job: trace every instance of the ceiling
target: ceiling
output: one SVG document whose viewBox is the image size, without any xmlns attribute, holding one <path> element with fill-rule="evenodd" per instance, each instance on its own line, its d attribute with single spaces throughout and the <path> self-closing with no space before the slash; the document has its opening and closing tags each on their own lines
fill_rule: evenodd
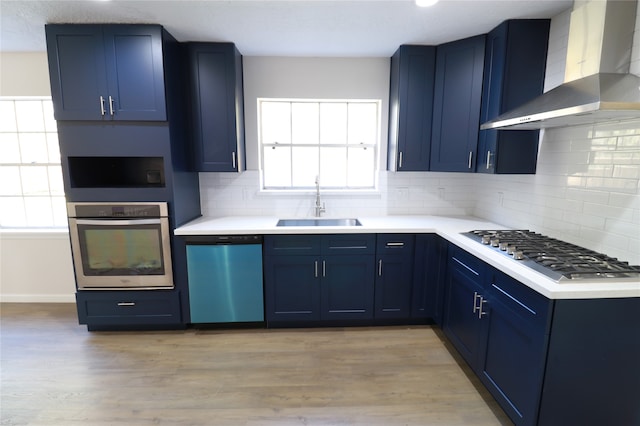
<svg viewBox="0 0 640 426">
<path fill-rule="evenodd" d="M 321 0 L 315 1 L 299 0 L 281 1 L 263 0 L 116 0 L 107 1 L 85 0 L 0 0 L 0 52 L 45 51 L 44 23 L 160 23 L 179 41 L 230 41 L 235 43 L 244 56 L 390 57 L 400 44 L 437 44 L 487 32 L 507 18 L 549 18 L 572 7 L 573 0 L 442 0 L 431 8 L 418 8 L 412 0 Z"/>
</svg>

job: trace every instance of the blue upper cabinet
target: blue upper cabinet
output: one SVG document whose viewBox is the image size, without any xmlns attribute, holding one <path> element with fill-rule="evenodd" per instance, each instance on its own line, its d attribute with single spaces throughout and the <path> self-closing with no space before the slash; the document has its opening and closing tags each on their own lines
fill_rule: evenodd
<svg viewBox="0 0 640 426">
<path fill-rule="evenodd" d="M 483 93 L 482 98 L 481 123 L 491 120 L 499 115 L 523 104 L 541 94 L 543 90 L 550 20 L 510 20 L 504 22 L 488 34 L 486 44 Z M 478 148 L 477 172 L 489 173 L 534 174 L 536 169 L 539 134 L 539 130 L 491 130 L 480 130 Z"/>
<path fill-rule="evenodd" d="M 203 172 L 239 172 L 245 169 L 244 144 L 244 119 L 242 57 L 233 43 L 189 43 L 189 53 L 192 112 L 192 136 L 194 145 L 196 169 Z"/>
<path fill-rule="evenodd" d="M 90 120 L 165 121 L 167 117 L 166 110 L 163 59 L 163 37 L 168 36 L 159 25 L 99 25 L 51 24 L 45 26 L 46 34 L 51 88 L 55 118 L 59 120 Z"/>
<path fill-rule="evenodd" d="M 430 171 L 468 172 L 475 171 L 482 91 L 485 42 L 486 36 L 482 35 L 444 44 L 437 47 L 433 117 L 433 125 L 431 149 Z"/>
<path fill-rule="evenodd" d="M 436 48 L 431 46 L 403 45 L 394 54 L 391 59 L 390 100 L 388 169 L 395 171 L 429 171 L 431 142 L 433 99 Z"/>
</svg>

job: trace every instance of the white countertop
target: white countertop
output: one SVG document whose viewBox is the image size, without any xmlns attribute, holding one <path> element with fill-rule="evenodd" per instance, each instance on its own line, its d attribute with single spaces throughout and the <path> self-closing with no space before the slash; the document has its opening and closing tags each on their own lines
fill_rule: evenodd
<svg viewBox="0 0 640 426">
<path fill-rule="evenodd" d="M 450 242 L 460 247 L 550 299 L 576 299 L 640 297 L 640 282 L 636 280 L 632 281 L 622 281 L 610 280 L 589 282 L 585 281 L 559 283 L 521 264 L 512 258 L 483 245 L 482 245 L 460 233 L 478 229 L 505 229 L 504 226 L 473 217 L 409 216 L 357 217 L 363 226 L 346 227 L 334 226 L 302 226 L 276 227 L 279 218 L 245 216 L 243 217 L 223 217 L 219 218 L 201 217 L 177 228 L 174 233 L 181 236 L 251 234 L 265 235 L 270 234 L 319 234 L 342 233 L 436 233 Z"/>
</svg>

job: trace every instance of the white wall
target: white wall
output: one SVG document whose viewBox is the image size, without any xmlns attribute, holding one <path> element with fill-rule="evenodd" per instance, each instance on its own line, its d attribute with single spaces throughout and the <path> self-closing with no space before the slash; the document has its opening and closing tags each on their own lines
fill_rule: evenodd
<svg viewBox="0 0 640 426">
<path fill-rule="evenodd" d="M 56 232 L 13 232 L 1 231 L 0 236 L 0 302 L 74 302 L 75 284 L 71 260 L 71 253 L 68 232 L 64 231 Z"/>
<path fill-rule="evenodd" d="M 46 52 L 4 52 L 0 54 L 0 96 L 51 96 L 48 72 L 48 64 Z"/>
</svg>

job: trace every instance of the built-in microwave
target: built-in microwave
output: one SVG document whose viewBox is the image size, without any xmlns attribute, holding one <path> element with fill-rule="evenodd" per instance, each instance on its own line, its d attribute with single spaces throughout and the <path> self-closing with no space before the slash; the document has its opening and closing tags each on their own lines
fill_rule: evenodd
<svg viewBox="0 0 640 426">
<path fill-rule="evenodd" d="M 76 202 L 67 204 L 72 254 L 78 290 L 121 289 L 165 289 L 174 288 L 171 256 L 170 233 L 167 203 L 154 202 L 100 203 L 92 202 Z"/>
</svg>

